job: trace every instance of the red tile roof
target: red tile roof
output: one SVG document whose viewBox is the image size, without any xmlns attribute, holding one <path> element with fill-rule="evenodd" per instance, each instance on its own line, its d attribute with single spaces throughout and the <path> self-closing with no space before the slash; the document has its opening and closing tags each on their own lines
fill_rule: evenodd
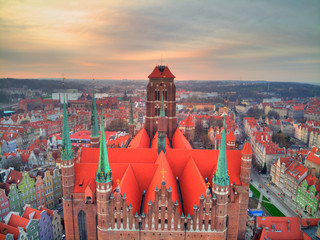
<svg viewBox="0 0 320 240">
<path fill-rule="evenodd" d="M 21 183 L 23 177 L 22 172 L 14 171 L 16 170 L 11 170 L 7 178 L 7 179 L 6 183 L 10 183 L 9 184 L 13 183 L 17 184 L 17 185 Z"/>
<path fill-rule="evenodd" d="M 41 213 L 43 210 L 47 212 L 47 213 L 51 218 L 52 219 L 54 211 L 43 207 L 42 205 L 40 208 Z"/>
<path fill-rule="evenodd" d="M 7 233 L 13 234 L 13 236 L 15 240 L 18 239 L 19 235 L 19 229 L 16 227 L 9 225 L 8 225 L 4 223 L 0 222 L 0 230 L 1 232 L 6 229 L 7 231 Z M 3 239 L 5 239 L 4 237 Z"/>
<path fill-rule="evenodd" d="M 175 78 L 175 77 L 171 72 L 167 66 L 166 65 L 163 71 L 161 75 L 161 72 L 158 67 L 157 65 L 152 72 L 148 77 L 149 78 Z"/>
<path fill-rule="evenodd" d="M 185 126 L 190 127 L 194 127 L 194 123 L 192 117 L 189 115 L 186 120 L 186 122 Z"/>
<path fill-rule="evenodd" d="M 38 210 L 28 207 L 27 206 L 22 216 L 23 217 L 27 219 L 36 219 L 40 220 L 41 218 L 41 212 L 43 212 Z M 33 212 L 34 214 L 32 217 Z"/>
<path fill-rule="evenodd" d="M 307 160 L 312 162 L 318 165 L 320 165 L 320 156 L 315 153 L 311 152 L 310 152 L 306 159 Z"/>
<path fill-rule="evenodd" d="M 29 221 L 30 220 L 23 217 L 18 216 L 14 214 L 11 214 L 11 216 L 8 222 L 8 225 L 10 225 L 14 227 L 23 227 L 26 232 L 26 226 L 28 225 Z"/>
<path fill-rule="evenodd" d="M 157 149 L 158 147 L 158 131 L 157 131 L 152 140 L 151 148 Z M 171 147 L 170 142 L 168 137 L 166 137 L 166 149 L 172 148 Z"/>
<path fill-rule="evenodd" d="M 192 149 L 192 148 L 189 142 L 180 130 L 181 129 L 177 128 L 172 138 L 172 144 L 173 148 L 178 149 Z"/>
<path fill-rule="evenodd" d="M 146 214 L 148 211 L 148 203 L 150 199 L 152 203 L 153 201 L 154 203 L 155 195 L 155 190 L 157 186 L 160 191 L 161 187 L 161 184 L 164 180 L 166 184 L 167 189 L 171 188 L 172 192 L 172 200 L 173 202 L 178 201 L 180 207 L 179 208 L 181 214 L 181 206 L 179 198 L 178 189 L 175 176 L 174 175 L 165 155 L 162 151 L 158 157 L 156 163 L 158 166 L 153 176 L 145 196 L 145 202 L 143 210 Z"/>
<path fill-rule="evenodd" d="M 191 207 L 199 203 L 200 195 L 205 193 L 206 187 L 204 183 L 204 178 L 211 180 L 216 168 L 219 152 L 218 150 L 180 149 L 167 149 L 166 156 L 162 153 L 157 157 L 157 149 L 115 149 L 108 149 L 108 155 L 113 177 L 113 190 L 117 187 L 117 179 L 120 179 L 120 188 L 121 194 L 126 194 L 127 198 L 127 204 L 131 203 L 136 212 L 140 207 L 140 203 L 142 196 L 142 192 L 146 189 L 146 194 L 143 208 L 146 214 L 146 206 L 149 200 L 154 201 L 154 192 L 156 185 L 160 189 L 163 175 L 161 173 L 162 167 L 165 172 L 165 180 L 167 188 L 171 187 L 172 191 L 173 201 L 178 200 L 176 181 L 177 176 L 184 187 L 182 195 L 186 203 L 185 210 L 192 213 Z M 74 193 L 83 192 L 91 181 L 95 179 L 96 171 L 98 167 L 99 152 L 99 148 L 83 148 L 81 152 L 80 163 L 75 163 L 75 182 Z M 230 176 L 230 183 L 241 184 L 240 179 L 240 166 L 242 153 L 238 150 L 227 150 L 228 171 Z M 192 194 L 187 189 L 187 185 L 196 187 L 196 189 L 190 190 Z M 82 182 L 82 187 L 79 186 L 79 182 Z"/>
<path fill-rule="evenodd" d="M 244 146 L 242 150 L 242 153 L 248 155 L 252 155 L 252 150 L 251 146 L 249 142 L 245 142 Z"/>
<path fill-rule="evenodd" d="M 191 156 L 184 168 L 181 176 L 179 180 L 182 194 L 185 215 L 187 216 L 188 214 L 193 215 L 194 206 L 195 204 L 199 207 L 201 193 L 204 197 L 206 194 L 206 184 L 203 177 L 200 172 L 193 158 Z"/>
<path fill-rule="evenodd" d="M 127 203 L 130 203 L 132 206 L 132 211 L 134 215 L 137 211 L 138 213 L 140 212 L 140 208 L 142 197 L 142 193 L 134 173 L 130 164 L 129 164 L 120 182 L 120 189 L 121 193 L 126 195 L 127 199 Z"/>
<path fill-rule="evenodd" d="M 304 166 L 303 165 L 298 163 L 299 164 L 291 164 L 289 168 L 286 171 L 287 174 L 298 180 L 300 177 L 308 171 L 308 168 Z"/>
<path fill-rule="evenodd" d="M 161 78 L 162 76 L 160 71 L 158 67 L 156 66 L 152 72 L 148 77 L 149 78 Z"/>
<path fill-rule="evenodd" d="M 163 72 L 162 73 L 163 78 L 175 78 L 175 77 L 171 72 L 167 66 L 166 66 Z"/>
<path fill-rule="evenodd" d="M 256 220 L 257 227 L 262 228 L 264 228 L 264 231 L 263 231 L 258 239 L 264 240 L 265 239 L 281 239 L 288 240 L 286 239 L 298 240 L 303 239 L 299 221 L 300 221 L 300 217 L 257 217 Z M 268 230 L 266 228 L 267 226 Z"/>
<path fill-rule="evenodd" d="M 146 128 L 142 128 L 131 141 L 128 147 L 129 148 L 149 148 L 150 144 L 150 139 L 145 129 Z"/>
<path fill-rule="evenodd" d="M 231 141 L 236 141 L 236 139 L 233 131 L 230 131 L 228 135 L 226 136 L 226 140 Z"/>
</svg>

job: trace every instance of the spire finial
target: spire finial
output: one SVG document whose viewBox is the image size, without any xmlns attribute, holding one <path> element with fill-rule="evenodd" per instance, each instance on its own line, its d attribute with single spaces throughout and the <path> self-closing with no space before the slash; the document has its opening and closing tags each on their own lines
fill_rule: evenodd
<svg viewBox="0 0 320 240">
<path fill-rule="evenodd" d="M 102 183 L 110 182 L 112 179 L 112 172 L 110 168 L 108 159 L 107 146 L 105 138 L 104 128 L 103 119 L 103 111 L 102 109 L 101 120 L 101 134 L 100 143 L 99 162 L 99 166 L 98 171 L 96 175 L 96 181 L 99 182 L 104 182 Z"/>
<path fill-rule="evenodd" d="M 134 124 L 133 115 L 133 108 L 131 98 L 130 101 L 130 115 L 129 124 Z"/>
<path fill-rule="evenodd" d="M 91 122 L 91 137 L 98 137 L 99 135 L 99 129 L 98 124 L 97 113 L 95 100 L 94 83 L 92 86 L 92 105 Z"/>
<path fill-rule="evenodd" d="M 69 160 L 73 159 L 73 154 L 71 142 L 70 138 L 70 134 L 69 130 L 67 114 L 66 105 L 66 98 L 64 93 L 63 115 L 63 122 L 62 141 L 62 146 L 61 159 L 64 160 Z"/>
<path fill-rule="evenodd" d="M 219 153 L 218 161 L 216 171 L 214 175 L 213 176 L 213 183 L 220 186 L 228 186 L 230 181 L 230 179 L 228 173 L 227 165 L 226 148 L 225 129 L 225 117 L 224 117 L 222 134 L 221 139 L 221 143 Z"/>
</svg>

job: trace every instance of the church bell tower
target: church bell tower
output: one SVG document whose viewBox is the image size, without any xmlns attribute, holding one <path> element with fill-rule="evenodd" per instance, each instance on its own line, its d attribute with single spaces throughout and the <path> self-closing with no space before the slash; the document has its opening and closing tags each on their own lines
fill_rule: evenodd
<svg viewBox="0 0 320 240">
<path fill-rule="evenodd" d="M 148 76 L 149 80 L 147 88 L 146 114 L 145 128 L 151 140 L 152 140 L 157 130 L 158 132 L 158 127 L 160 115 L 161 102 L 161 98 L 163 95 L 164 105 L 164 112 L 167 124 L 167 137 L 171 140 L 175 130 L 177 126 L 176 107 L 176 88 L 174 82 L 175 77 L 171 72 L 168 67 L 169 66 L 160 65 L 155 67 L 152 73 Z"/>
</svg>

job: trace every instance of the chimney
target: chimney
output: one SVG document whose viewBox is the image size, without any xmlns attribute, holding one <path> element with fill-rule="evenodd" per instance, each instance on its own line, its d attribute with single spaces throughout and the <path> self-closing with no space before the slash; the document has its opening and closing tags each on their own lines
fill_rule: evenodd
<svg viewBox="0 0 320 240">
<path fill-rule="evenodd" d="M 290 220 L 288 220 L 287 224 L 288 232 L 290 232 L 291 227 Z"/>
</svg>

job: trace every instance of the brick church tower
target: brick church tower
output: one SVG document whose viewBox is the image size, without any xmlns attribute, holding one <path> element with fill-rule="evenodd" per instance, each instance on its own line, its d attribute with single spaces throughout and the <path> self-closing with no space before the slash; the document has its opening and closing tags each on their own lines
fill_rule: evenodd
<svg viewBox="0 0 320 240">
<path fill-rule="evenodd" d="M 98 148 L 99 146 L 99 130 L 97 116 L 96 106 L 95 99 L 94 86 L 93 84 L 92 91 L 92 100 L 91 125 L 90 145 L 93 148 Z"/>
<path fill-rule="evenodd" d="M 225 132 L 225 124 L 224 122 L 221 140 L 221 144 L 219 154 L 217 166 L 215 174 L 213 176 L 213 189 L 215 196 L 216 200 L 215 213 L 216 213 L 215 218 L 215 229 L 218 231 L 225 232 L 227 229 L 227 213 L 229 190 L 230 180 L 228 172 L 227 163 L 226 151 Z"/>
<path fill-rule="evenodd" d="M 98 235 L 98 239 L 104 239 L 104 234 L 110 226 L 110 218 L 109 213 L 110 199 L 112 192 L 112 172 L 110 168 L 109 163 L 106 145 L 103 122 L 103 113 L 101 116 L 101 137 L 100 144 L 99 159 L 98 170 L 96 173 L 96 187 L 97 195 L 96 193 L 97 211 L 97 221 Z"/>
<path fill-rule="evenodd" d="M 72 147 L 70 138 L 68 122 L 67 115 L 65 100 L 64 98 L 63 113 L 63 128 L 62 145 L 61 160 L 62 178 L 62 182 L 63 198 L 62 196 L 63 204 L 63 210 L 66 212 L 73 212 L 73 199 L 72 195 L 74 188 L 75 181 L 74 170 L 74 159 Z M 72 239 L 74 238 L 75 234 L 74 230 L 74 226 L 73 215 L 70 214 L 66 215 L 65 213 L 65 233 Z"/>
<path fill-rule="evenodd" d="M 175 94 L 176 92 L 176 88 L 174 82 L 175 77 L 171 72 L 167 66 L 160 65 L 155 67 L 152 73 L 148 76 L 149 82 L 147 88 L 146 114 L 145 128 L 151 140 L 158 129 L 158 124 L 160 115 L 161 99 L 163 95 L 164 101 L 165 116 L 167 120 L 167 137 L 171 140 L 174 133 L 177 127 L 176 106 L 176 98 Z"/>
</svg>

